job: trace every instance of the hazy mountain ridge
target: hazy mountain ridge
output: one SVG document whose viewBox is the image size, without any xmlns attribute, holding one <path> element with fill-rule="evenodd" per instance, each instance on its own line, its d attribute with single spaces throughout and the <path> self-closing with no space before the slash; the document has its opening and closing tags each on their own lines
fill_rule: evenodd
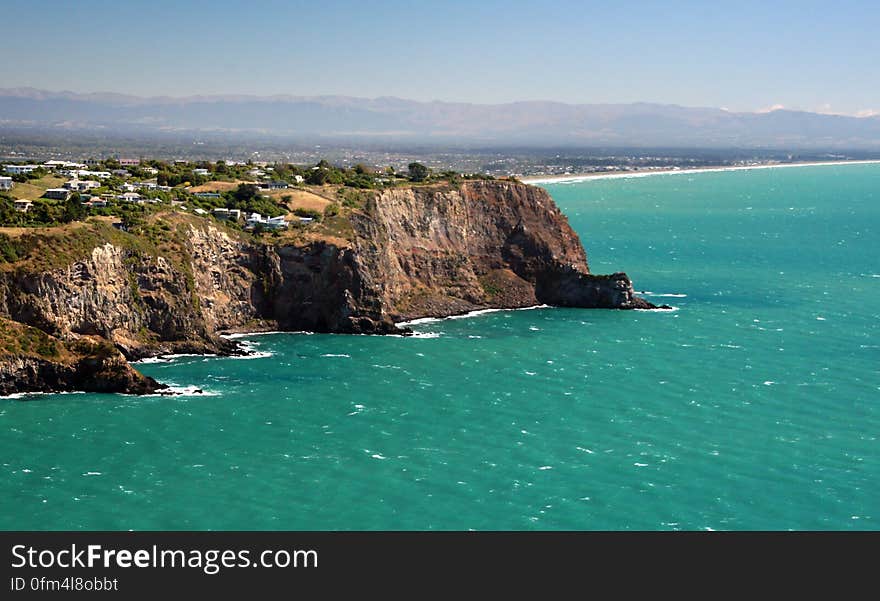
<svg viewBox="0 0 880 601">
<path fill-rule="evenodd" d="M 264 96 L 231 95 L 147 98 L 113 93 L 82 94 L 19 88 L 0 90 L 0 128 L 16 126 L 75 129 L 99 128 L 105 131 L 250 131 L 282 136 L 371 139 L 393 138 L 399 140 L 446 143 L 450 141 L 507 144 L 596 144 L 650 146 L 766 146 L 852 148 L 880 148 L 880 117 L 854 117 L 785 110 L 762 113 L 737 113 L 721 109 L 645 103 L 574 105 L 548 101 L 529 101 L 491 105 L 445 102 L 421 102 L 389 97 L 371 99 L 341 96 Z"/>
</svg>

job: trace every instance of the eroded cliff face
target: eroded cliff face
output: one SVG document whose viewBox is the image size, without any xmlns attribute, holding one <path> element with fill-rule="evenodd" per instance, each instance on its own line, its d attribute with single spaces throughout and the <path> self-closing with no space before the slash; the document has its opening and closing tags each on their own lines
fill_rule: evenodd
<svg viewBox="0 0 880 601">
<path fill-rule="evenodd" d="M 630 279 L 622 273 L 605 276 L 591 276 L 582 244 L 545 190 L 512 182 L 474 181 L 456 187 L 416 188 L 385 191 L 363 213 L 354 217 L 358 255 L 365 272 L 382 275 L 375 279 L 375 290 L 385 314 L 396 320 L 427 316 L 443 316 L 486 307 L 514 308 L 540 304 L 596 308 L 649 308 L 653 306 L 634 295 Z"/>
<path fill-rule="evenodd" d="M 0 273 L 0 310 L 12 320 L 35 327 L 62 339 L 71 339 L 79 335 L 96 335 L 111 341 L 130 358 L 165 353 L 191 352 L 196 353 L 221 352 L 232 347 L 228 342 L 216 336 L 216 325 L 248 319 L 254 314 L 249 295 L 249 286 L 253 273 L 242 278 L 230 256 L 247 258 L 244 247 L 234 245 L 226 234 L 210 226 L 203 229 L 190 228 L 192 243 L 187 250 L 185 263 L 176 263 L 161 254 L 154 255 L 107 241 L 91 249 L 87 257 L 53 270 L 35 272 L 22 268 Z M 214 280 L 218 271 L 220 283 Z"/>
<path fill-rule="evenodd" d="M 394 189 L 381 192 L 349 217 L 354 232 L 347 244 L 323 241 L 295 244 L 256 241 L 205 219 L 171 214 L 141 234 L 93 234 L 84 254 L 45 268 L 31 259 L 0 271 L 0 316 L 38 329 L 62 341 L 74 341 L 88 335 L 109 341 L 129 359 L 172 353 L 235 353 L 237 345 L 221 336 L 223 332 L 268 329 L 353 333 L 401 333 L 395 322 L 423 316 L 446 316 L 487 307 L 512 308 L 542 304 L 597 308 L 652 308 L 650 304 L 636 297 L 626 274 L 590 275 L 584 248 L 546 191 L 510 181 L 475 181 L 462 184 Z M 64 378 L 83 379 L 63 369 L 56 374 L 40 359 L 5 356 L 0 349 L 0 377 L 17 372 L 32 390 L 39 379 L 56 388 Z M 121 380 L 109 388 L 138 388 Z"/>
<path fill-rule="evenodd" d="M 0 318 L 0 395 L 19 393 L 81 391 L 92 392 L 112 392 L 132 394 L 147 394 L 164 391 L 167 387 L 137 372 L 114 346 L 102 338 L 84 336 L 64 341 L 49 335 L 41 330 Z"/>
</svg>

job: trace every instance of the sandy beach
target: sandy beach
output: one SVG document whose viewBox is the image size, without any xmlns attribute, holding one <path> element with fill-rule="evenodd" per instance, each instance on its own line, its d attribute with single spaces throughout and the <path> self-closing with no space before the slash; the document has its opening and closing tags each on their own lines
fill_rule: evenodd
<svg viewBox="0 0 880 601">
<path fill-rule="evenodd" d="M 834 165 L 875 164 L 880 162 L 880 160 L 858 160 L 856 161 L 835 161 L 813 162 L 783 163 L 771 163 L 755 165 L 733 166 L 711 166 L 683 169 L 674 168 L 638 171 L 616 172 L 600 172 L 577 174 L 567 174 L 540 176 L 527 176 L 519 178 L 522 182 L 531 184 L 552 183 L 569 183 L 600 179 L 632 178 L 659 175 L 690 174 L 709 172 L 740 171 L 745 170 Z"/>
</svg>

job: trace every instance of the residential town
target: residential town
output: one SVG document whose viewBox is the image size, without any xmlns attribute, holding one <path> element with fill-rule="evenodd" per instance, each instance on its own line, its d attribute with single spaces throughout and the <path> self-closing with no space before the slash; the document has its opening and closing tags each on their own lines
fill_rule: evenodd
<svg viewBox="0 0 880 601">
<path fill-rule="evenodd" d="M 407 180 L 387 172 L 378 173 L 361 165 L 354 169 L 339 169 L 324 161 L 315 166 L 301 167 L 280 163 L 225 160 L 214 162 L 169 161 L 121 158 L 76 161 L 52 160 L 41 162 L 0 162 L 0 201 L 5 201 L 19 216 L 7 216 L 0 225 L 46 225 L 88 215 L 123 215 L 136 206 L 143 211 L 152 205 L 212 217 L 227 224 L 251 231 L 279 231 L 294 226 L 306 226 L 322 218 L 327 211 L 332 215 L 338 213 L 337 197 L 329 192 L 324 199 L 314 186 L 333 185 L 364 189 L 385 185 L 396 179 Z"/>
</svg>

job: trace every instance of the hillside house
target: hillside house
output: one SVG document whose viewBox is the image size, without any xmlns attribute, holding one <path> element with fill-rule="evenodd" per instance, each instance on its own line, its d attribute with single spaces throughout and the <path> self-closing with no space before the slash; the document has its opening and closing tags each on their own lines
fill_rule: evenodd
<svg viewBox="0 0 880 601">
<path fill-rule="evenodd" d="M 43 197 L 49 199 L 66 201 L 70 195 L 70 191 L 65 188 L 51 188 L 44 191 Z"/>
<path fill-rule="evenodd" d="M 259 225 L 266 229 L 272 230 L 285 229 L 288 227 L 284 216 L 272 217 L 264 217 L 258 213 L 251 213 L 251 214 L 246 223 L 246 228 L 251 229 Z"/>
<path fill-rule="evenodd" d="M 13 179 L 9 176 L 0 176 L 0 190 L 6 191 L 12 189 L 14 185 Z"/>
<path fill-rule="evenodd" d="M 62 169 L 60 170 L 83 169 L 87 168 L 85 164 L 68 161 L 54 160 L 50 160 L 43 163 L 43 167 L 48 169 L 55 170 Z"/>
<path fill-rule="evenodd" d="M 104 171 L 78 170 L 74 175 L 80 179 L 87 179 L 92 177 L 100 179 L 107 179 L 111 177 L 111 173 Z"/>
<path fill-rule="evenodd" d="M 14 207 L 16 211 L 23 212 L 25 213 L 29 211 L 32 206 L 32 202 L 27 200 L 14 200 Z"/>
<path fill-rule="evenodd" d="M 273 181 L 262 182 L 258 184 L 261 189 L 269 190 L 286 189 L 290 186 L 286 181 L 271 180 Z"/>
<path fill-rule="evenodd" d="M 100 187 L 100 183 L 93 180 L 80 180 L 74 179 L 66 182 L 63 186 L 69 190 L 79 192 L 83 192 Z"/>
<path fill-rule="evenodd" d="M 239 220 L 241 216 L 241 211 L 238 209 L 216 208 L 211 213 L 217 218 L 223 220 L 228 220 L 230 219 Z"/>
<path fill-rule="evenodd" d="M 29 173 L 35 170 L 41 166 L 29 164 L 27 165 L 5 165 L 5 172 L 15 175 L 20 175 Z"/>
</svg>

